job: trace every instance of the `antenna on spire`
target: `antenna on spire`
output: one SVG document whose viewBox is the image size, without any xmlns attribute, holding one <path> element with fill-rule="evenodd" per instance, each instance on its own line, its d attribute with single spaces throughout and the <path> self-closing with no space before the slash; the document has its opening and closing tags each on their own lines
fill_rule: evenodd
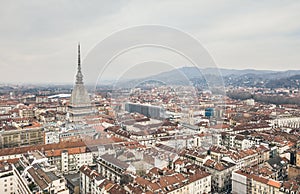
<svg viewBox="0 0 300 194">
<path fill-rule="evenodd" d="M 80 49 L 80 41 L 78 44 L 78 71 L 80 69 L 81 71 L 81 62 Z"/>
<path fill-rule="evenodd" d="M 81 63 L 80 48 L 80 41 L 78 44 L 78 66 L 76 78 L 76 84 L 83 84 L 83 76 L 81 70 Z"/>
</svg>

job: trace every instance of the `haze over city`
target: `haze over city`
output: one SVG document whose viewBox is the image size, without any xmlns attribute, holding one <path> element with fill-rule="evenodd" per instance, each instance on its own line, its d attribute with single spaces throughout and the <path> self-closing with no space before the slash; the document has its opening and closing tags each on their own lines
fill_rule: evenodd
<svg viewBox="0 0 300 194">
<path fill-rule="evenodd" d="M 253 69 L 282 70 L 299 69 L 300 52 L 300 24 L 297 18 L 300 18 L 300 1 L 236 1 L 232 0 L 219 2 L 205 1 L 159 1 L 90 1 L 86 2 L 78 1 L 31 1 L 18 2 L 6 1 L 1 3 L 0 12 L 0 24 L 1 38 L 0 53 L 1 83 L 72 83 L 76 69 L 74 65 L 76 61 L 76 46 L 79 41 L 82 45 L 83 71 L 87 82 L 94 82 L 88 78 L 100 67 L 86 66 L 84 59 L 88 54 L 99 42 L 115 32 L 129 27 L 150 24 L 156 24 L 176 28 L 198 39 L 211 56 L 215 59 L 218 67 L 233 69 Z M 145 70 L 139 72 L 138 78 L 184 66 L 190 66 L 187 61 L 180 58 L 174 54 L 164 50 L 147 48 L 147 49 L 137 49 L 126 53 L 113 63 L 117 65 L 131 64 L 137 56 L 146 60 L 153 60 L 174 59 L 174 63 L 163 66 L 159 62 L 154 65 L 150 63 L 144 63 Z M 137 73 L 132 73 L 130 77 L 136 77 Z M 107 75 L 106 79 L 112 76 L 114 72 Z"/>
</svg>

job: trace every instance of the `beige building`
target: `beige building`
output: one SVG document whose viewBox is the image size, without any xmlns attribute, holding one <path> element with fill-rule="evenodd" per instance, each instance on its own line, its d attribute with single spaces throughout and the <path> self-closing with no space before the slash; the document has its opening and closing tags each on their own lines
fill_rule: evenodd
<svg viewBox="0 0 300 194">
<path fill-rule="evenodd" d="M 19 109 L 19 114 L 21 118 L 33 118 L 35 115 L 35 110 L 31 109 L 21 109 L 20 111 Z"/>
<path fill-rule="evenodd" d="M 42 144 L 44 143 L 44 139 L 43 128 L 39 127 L 27 127 L 25 128 L 15 128 L 11 130 L 4 130 L 0 132 L 0 142 L 1 148 L 5 148 L 16 147 L 32 145 Z"/>
<path fill-rule="evenodd" d="M 300 167 L 300 151 L 297 151 L 296 154 L 296 166 L 299 167 Z"/>
</svg>

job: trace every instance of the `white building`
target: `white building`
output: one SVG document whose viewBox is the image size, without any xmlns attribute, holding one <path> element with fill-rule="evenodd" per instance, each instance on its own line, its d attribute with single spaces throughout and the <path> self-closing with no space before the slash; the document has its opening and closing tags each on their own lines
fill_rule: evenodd
<svg viewBox="0 0 300 194">
<path fill-rule="evenodd" d="M 116 193 L 120 194 L 124 194 L 126 193 L 124 189 L 120 186 L 117 184 L 113 183 L 102 176 L 95 170 L 94 170 L 90 167 L 86 165 L 83 165 L 80 169 L 80 194 L 116 194 Z"/>
<path fill-rule="evenodd" d="M 83 165 L 89 165 L 93 164 L 93 155 L 91 151 L 90 151 L 85 147 L 77 147 L 75 148 L 62 149 L 54 150 L 49 150 L 45 152 L 46 157 L 49 159 L 49 163 L 53 165 L 56 165 L 58 170 L 63 173 L 67 174 L 71 172 L 78 172 L 79 168 Z"/>
<path fill-rule="evenodd" d="M 59 133 L 56 131 L 49 131 L 44 133 L 45 140 L 45 144 L 50 144 L 59 143 Z"/>
<path fill-rule="evenodd" d="M 281 194 L 284 193 L 280 191 L 281 183 L 277 181 L 251 173 L 244 172 L 240 170 L 239 170 L 232 173 L 232 193 L 234 194 L 238 194 L 259 193 L 268 193 L 277 194 Z"/>
<path fill-rule="evenodd" d="M 283 117 L 277 118 L 273 120 L 270 120 L 271 125 L 275 127 L 286 127 L 299 128 L 300 126 L 300 117 L 289 116 L 285 116 Z"/>
<path fill-rule="evenodd" d="M 0 164 L 0 193 L 3 194 L 13 194 L 11 193 L 20 194 L 26 194 L 31 193 L 27 185 L 23 180 L 14 165 L 6 162 Z"/>
</svg>

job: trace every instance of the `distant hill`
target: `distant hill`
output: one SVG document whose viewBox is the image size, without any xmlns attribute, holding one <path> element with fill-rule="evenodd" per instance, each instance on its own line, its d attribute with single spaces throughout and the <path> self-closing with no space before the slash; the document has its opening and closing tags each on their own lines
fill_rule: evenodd
<svg viewBox="0 0 300 194">
<path fill-rule="evenodd" d="M 294 87 L 300 82 L 296 82 L 300 76 L 300 70 L 277 71 L 267 70 L 258 70 L 250 69 L 238 70 L 234 69 L 214 68 L 206 68 L 200 69 L 196 67 L 184 67 L 176 69 L 169 71 L 160 73 L 156 75 L 151 76 L 140 79 L 123 80 L 119 80 L 118 86 L 123 87 L 133 87 L 139 84 L 148 80 L 156 80 L 169 85 L 187 85 L 192 83 L 198 86 L 203 86 L 207 85 L 207 82 L 211 83 L 216 81 L 219 82 L 223 81 L 226 86 L 230 85 L 233 86 L 245 86 L 249 87 L 253 86 L 262 87 Z"/>
<path fill-rule="evenodd" d="M 286 88 L 299 88 L 300 82 L 300 74 L 298 75 L 294 75 L 289 77 L 285 77 L 278 79 L 273 79 L 266 83 L 266 87 L 271 88 L 279 88 L 277 87 Z"/>
</svg>

